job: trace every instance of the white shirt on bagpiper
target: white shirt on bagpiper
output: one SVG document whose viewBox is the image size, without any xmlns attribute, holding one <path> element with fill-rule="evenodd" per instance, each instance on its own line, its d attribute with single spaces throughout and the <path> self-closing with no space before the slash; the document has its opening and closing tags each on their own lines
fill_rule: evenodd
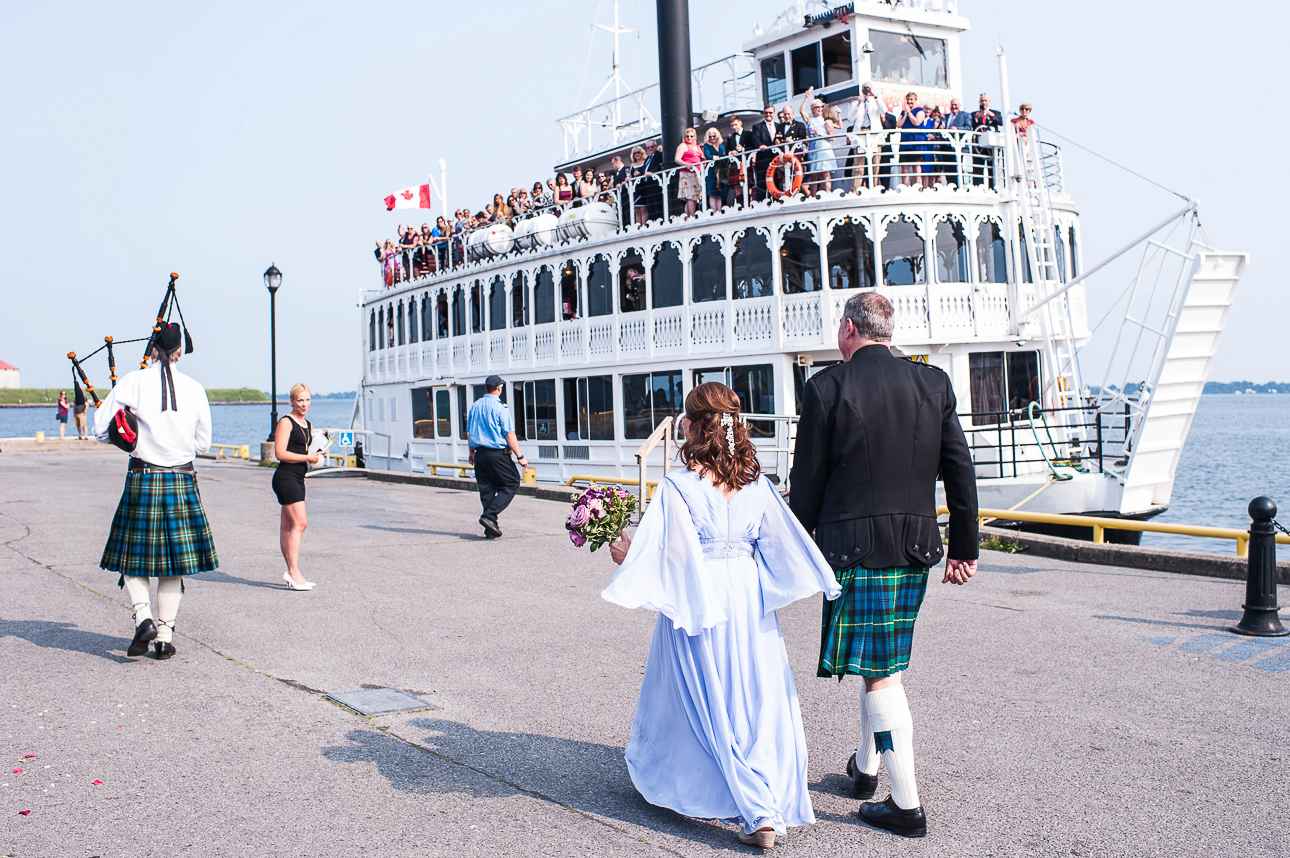
<svg viewBox="0 0 1290 858">
<path fill-rule="evenodd" d="M 139 428 L 137 447 L 131 456 L 162 467 L 173 467 L 193 461 L 196 455 L 209 449 L 211 438 L 211 412 L 205 389 L 199 382 L 179 372 L 173 363 L 170 368 L 173 377 L 177 410 L 162 411 L 162 381 L 159 364 L 154 363 L 147 368 L 131 372 L 120 379 L 95 413 L 95 434 L 99 441 L 107 442 L 109 426 L 116 411 L 127 406 L 138 420 Z"/>
</svg>

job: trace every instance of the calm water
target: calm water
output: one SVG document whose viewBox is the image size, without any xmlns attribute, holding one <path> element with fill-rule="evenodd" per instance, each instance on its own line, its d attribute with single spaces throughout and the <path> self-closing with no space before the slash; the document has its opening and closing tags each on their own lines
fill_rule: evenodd
<svg viewBox="0 0 1290 858">
<path fill-rule="evenodd" d="M 212 441 L 221 444 L 251 445 L 254 454 L 258 454 L 258 444 L 268 438 L 271 428 L 271 405 L 266 403 L 250 405 L 212 405 Z M 38 429 L 45 431 L 47 436 L 58 437 L 59 425 L 55 417 L 56 409 L 52 406 L 48 408 L 0 408 L 0 437 L 32 437 Z M 352 399 L 314 400 L 307 418 L 318 428 L 348 428 L 353 405 Z M 279 417 L 289 413 L 290 407 L 285 404 L 279 404 Z M 76 437 L 70 416 L 67 431 L 69 437 Z M 93 419 L 92 408 L 88 418 Z"/>
<path fill-rule="evenodd" d="M 1181 459 L 1170 508 L 1158 521 L 1246 528 L 1249 521 L 1246 509 L 1250 499 L 1262 494 L 1277 500 L 1282 507 L 1281 520 L 1290 522 L 1290 396 L 1256 395 L 1210 395 L 1203 396 Z M 271 407 L 264 405 L 212 405 L 213 439 L 216 443 L 256 445 L 269 436 Z M 32 437 L 39 428 L 56 437 L 59 428 L 52 408 L 0 408 L 0 437 Z M 1142 544 L 1226 554 L 1234 552 L 1234 543 L 1159 534 L 1144 534 Z M 352 410 L 352 400 L 315 400 L 308 417 L 317 427 L 347 428 Z M 1279 556 L 1290 557 L 1289 546 L 1279 546 Z M 280 416 L 290 410 L 284 405 L 279 407 Z"/>
</svg>

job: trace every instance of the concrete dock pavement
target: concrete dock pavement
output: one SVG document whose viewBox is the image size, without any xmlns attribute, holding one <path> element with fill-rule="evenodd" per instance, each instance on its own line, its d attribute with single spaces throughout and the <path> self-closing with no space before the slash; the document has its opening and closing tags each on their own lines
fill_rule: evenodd
<svg viewBox="0 0 1290 858">
<path fill-rule="evenodd" d="M 564 534 L 562 504 L 521 496 L 502 517 L 503 539 L 481 539 L 477 496 L 449 489 L 340 478 L 310 479 L 302 567 L 316 591 L 285 590 L 270 472 L 238 462 L 199 462 L 199 482 L 219 553 L 220 570 L 187 579 L 170 662 L 124 656 L 132 629 L 125 597 L 98 561 L 123 480 L 124 455 L 0 455 L 0 730 L 7 754 L 0 775 L 0 856 L 694 855 L 755 853 L 735 841 L 733 826 L 687 818 L 646 804 L 634 791 L 622 759 L 655 615 L 618 608 L 598 598 L 613 569 L 607 555 L 572 548 Z M 860 824 L 841 772 L 857 740 L 857 682 L 814 678 L 819 635 L 819 596 L 780 612 L 805 722 L 816 825 L 792 830 L 774 853 L 786 856 L 953 856 L 1290 855 L 1290 639 L 1243 639 L 1225 631 L 1240 615 L 1242 583 L 987 553 L 979 576 L 963 588 L 931 583 L 905 680 L 914 716 L 919 789 L 929 818 L 929 837 L 910 842 Z M 403 688 L 435 707 L 364 718 L 323 696 L 366 687 Z"/>
</svg>

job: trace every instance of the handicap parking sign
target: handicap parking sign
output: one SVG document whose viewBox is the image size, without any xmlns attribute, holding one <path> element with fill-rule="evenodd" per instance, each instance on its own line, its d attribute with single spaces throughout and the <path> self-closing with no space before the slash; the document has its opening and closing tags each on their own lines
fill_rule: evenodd
<svg viewBox="0 0 1290 858">
<path fill-rule="evenodd" d="M 342 432 L 338 434 L 338 445 L 342 447 L 352 447 L 354 444 L 354 436 L 353 432 Z"/>
</svg>

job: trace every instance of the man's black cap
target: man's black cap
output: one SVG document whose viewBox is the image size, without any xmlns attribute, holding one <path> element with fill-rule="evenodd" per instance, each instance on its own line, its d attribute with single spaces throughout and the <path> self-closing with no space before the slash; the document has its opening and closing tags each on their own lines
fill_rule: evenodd
<svg viewBox="0 0 1290 858">
<path fill-rule="evenodd" d="M 491 390 L 502 387 L 505 383 L 503 379 L 499 376 L 494 374 L 487 377 L 485 381 L 485 385 L 486 389 Z"/>
<path fill-rule="evenodd" d="M 156 333 L 154 343 L 164 352 L 168 354 L 178 349 L 183 344 L 182 327 L 177 323 L 162 324 L 160 331 Z"/>
</svg>

